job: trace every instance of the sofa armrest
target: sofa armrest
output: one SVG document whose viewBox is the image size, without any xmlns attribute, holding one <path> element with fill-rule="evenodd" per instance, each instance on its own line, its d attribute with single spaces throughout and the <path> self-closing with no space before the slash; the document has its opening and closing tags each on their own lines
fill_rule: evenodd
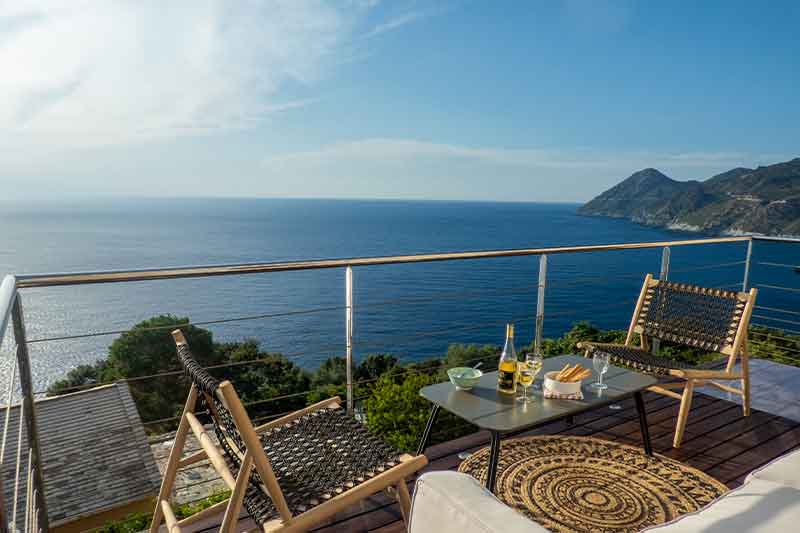
<svg viewBox="0 0 800 533">
<path fill-rule="evenodd" d="M 425 473 L 416 481 L 408 533 L 441 533 L 447 531 L 457 531 L 461 533 L 489 533 L 493 532 L 514 533 L 546 533 L 545 529 L 504 504 L 469 475 L 450 471 L 440 471 Z"/>
</svg>

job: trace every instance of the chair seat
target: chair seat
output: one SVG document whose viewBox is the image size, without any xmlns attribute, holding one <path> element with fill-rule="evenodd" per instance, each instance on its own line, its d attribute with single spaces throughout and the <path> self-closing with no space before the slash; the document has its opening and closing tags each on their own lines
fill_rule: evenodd
<svg viewBox="0 0 800 533">
<path fill-rule="evenodd" d="M 400 452 L 368 432 L 364 426 L 340 408 L 324 408 L 302 416 L 284 425 L 272 428 L 261 434 L 261 440 L 288 505 L 293 514 L 302 513 L 400 463 Z M 258 480 L 249 487 L 244 503 L 249 513 L 261 523 L 278 516 L 278 512 Z"/>
<path fill-rule="evenodd" d="M 584 342 L 578 346 L 587 349 L 589 354 L 600 352 L 608 355 L 612 364 L 623 366 L 639 371 L 657 375 L 668 375 L 670 370 L 681 370 L 695 368 L 691 365 L 669 358 L 656 356 L 646 350 L 636 347 L 616 344 Z"/>
</svg>

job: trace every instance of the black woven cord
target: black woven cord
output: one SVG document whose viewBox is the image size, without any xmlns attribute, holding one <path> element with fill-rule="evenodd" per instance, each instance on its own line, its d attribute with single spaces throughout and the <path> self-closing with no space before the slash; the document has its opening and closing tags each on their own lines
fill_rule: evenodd
<svg viewBox="0 0 800 533">
<path fill-rule="evenodd" d="M 608 355 L 611 363 L 616 365 L 625 367 L 642 372 L 658 375 L 667 375 L 671 369 L 684 369 L 693 368 L 689 364 L 668 358 L 655 356 L 648 351 L 638 348 L 629 346 L 609 344 L 587 344 L 587 348 L 590 354 L 598 353 L 603 353 Z"/>
<path fill-rule="evenodd" d="M 340 408 L 324 408 L 305 415 L 283 425 L 271 429 L 261 435 L 262 444 L 292 514 L 299 514 L 357 485 L 399 463 L 400 452 L 368 432 L 364 426 Z M 239 458 L 246 452 L 246 447 L 235 425 L 232 415 L 215 394 L 220 383 L 209 374 L 193 359 L 187 345 L 178 346 L 178 355 L 188 377 L 203 394 L 199 394 L 195 413 L 211 423 L 234 477 L 238 475 L 241 462 Z M 260 524 L 280 516 L 271 499 L 262 489 L 261 477 L 253 470 L 243 503 L 251 517 Z M 206 395 L 211 399 L 212 405 L 208 405 Z"/>
<path fill-rule="evenodd" d="M 745 305 L 737 296 L 735 292 L 704 288 L 696 286 L 662 281 L 655 287 L 648 289 L 637 323 L 648 337 L 716 352 L 732 343 Z"/>
</svg>

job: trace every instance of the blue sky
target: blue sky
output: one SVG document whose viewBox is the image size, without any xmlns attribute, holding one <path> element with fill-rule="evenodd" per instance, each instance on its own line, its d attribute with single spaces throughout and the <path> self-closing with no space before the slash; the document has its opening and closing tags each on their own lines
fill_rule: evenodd
<svg viewBox="0 0 800 533">
<path fill-rule="evenodd" d="M 795 35 L 800 3 L 784 2 L 469 1 L 424 2 L 375 0 L 240 2 L 50 2 L 42 0 L 0 6 L 0 180 L 17 197 L 105 194 L 136 196 L 271 196 L 584 201 L 640 168 L 653 166 L 678 179 L 702 179 L 735 166 L 756 166 L 800 156 L 799 41 Z"/>
</svg>

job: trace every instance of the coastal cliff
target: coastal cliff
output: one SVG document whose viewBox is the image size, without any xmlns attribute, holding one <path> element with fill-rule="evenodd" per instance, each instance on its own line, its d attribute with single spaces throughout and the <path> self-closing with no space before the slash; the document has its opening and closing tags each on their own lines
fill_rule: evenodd
<svg viewBox="0 0 800 533">
<path fill-rule="evenodd" d="M 642 224 L 681 230 L 720 234 L 800 235 L 800 157 L 790 161 L 756 168 L 736 168 L 702 181 L 677 181 L 652 168 L 640 170 L 579 208 L 578 214 L 623 218 Z"/>
</svg>

